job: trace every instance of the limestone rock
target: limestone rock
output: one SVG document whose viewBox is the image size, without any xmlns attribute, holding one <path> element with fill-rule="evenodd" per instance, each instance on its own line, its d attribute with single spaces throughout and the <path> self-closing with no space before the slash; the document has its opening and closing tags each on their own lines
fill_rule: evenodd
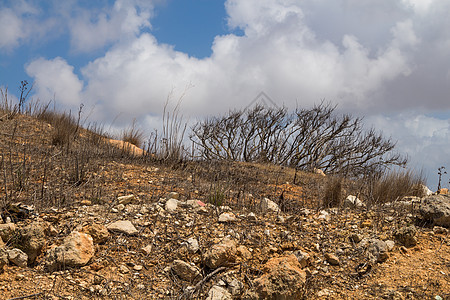
<svg viewBox="0 0 450 300">
<path fill-rule="evenodd" d="M 28 259 L 28 255 L 21 250 L 16 248 L 15 248 L 11 250 L 7 250 L 8 256 L 8 260 L 12 263 L 18 266 L 23 268 L 27 267 Z"/>
<path fill-rule="evenodd" d="M 138 231 L 132 223 L 131 221 L 127 220 L 119 220 L 108 225 L 107 228 L 109 231 L 117 233 L 121 233 L 129 235 L 135 235 L 139 232 Z"/>
<path fill-rule="evenodd" d="M 28 255 L 28 263 L 33 264 L 38 256 L 39 256 L 42 250 L 46 243 L 45 232 L 45 225 L 39 222 L 34 222 L 22 228 L 20 228 L 19 233 L 20 239 L 19 248 L 23 251 Z"/>
<path fill-rule="evenodd" d="M 106 242 L 109 237 L 109 233 L 107 228 L 104 225 L 95 223 L 94 224 L 85 226 L 83 227 L 82 232 L 89 234 L 93 239 L 94 244 L 102 244 Z"/>
<path fill-rule="evenodd" d="M 17 228 L 15 224 L 13 223 L 8 223 L 4 224 L 0 224 L 0 236 L 4 242 L 8 242 L 10 239 L 14 234 Z"/>
<path fill-rule="evenodd" d="M 81 232 L 74 231 L 65 238 L 62 245 L 57 247 L 52 248 L 47 252 L 46 259 L 46 269 L 50 271 L 54 271 L 61 268 L 68 267 L 78 267 L 86 265 L 92 258 L 94 256 L 95 250 L 93 242 L 93 238 L 89 235 Z"/>
<path fill-rule="evenodd" d="M 147 255 L 151 254 L 152 250 L 152 245 L 148 244 L 150 245 L 144 246 L 146 247 L 141 248 L 141 252 L 145 254 L 146 255 Z"/>
<path fill-rule="evenodd" d="M 416 235 L 417 231 L 415 227 L 412 224 L 411 226 L 403 227 L 399 229 L 394 231 L 394 237 L 400 244 L 405 246 L 406 247 L 412 247 L 416 245 L 417 243 Z"/>
<path fill-rule="evenodd" d="M 174 260 L 171 267 L 174 273 L 178 275 L 182 280 L 185 280 L 191 282 L 200 280 L 202 276 L 201 277 L 201 272 L 199 268 L 184 261 L 180 260 Z"/>
<path fill-rule="evenodd" d="M 234 222 L 237 220 L 235 214 L 231 212 L 225 212 L 221 214 L 220 213 L 219 220 L 218 218 L 219 223 L 223 223 Z"/>
<path fill-rule="evenodd" d="M 209 290 L 207 300 L 229 300 L 233 299 L 231 294 L 224 288 L 220 286 L 215 285 Z"/>
<path fill-rule="evenodd" d="M 349 195 L 344 201 L 344 207 L 356 207 L 358 208 L 364 206 L 363 202 L 355 196 L 353 195 Z"/>
<path fill-rule="evenodd" d="M 172 213 L 176 211 L 178 206 L 178 200 L 172 198 L 168 200 L 167 201 L 165 204 L 165 210 Z"/>
<path fill-rule="evenodd" d="M 444 195 L 448 195 L 449 193 L 449 192 L 448 188 L 442 188 L 438 190 L 437 193 L 437 194 Z"/>
<path fill-rule="evenodd" d="M 226 265 L 229 263 L 234 262 L 235 258 L 236 250 L 236 242 L 226 237 L 221 243 L 213 245 L 204 255 L 204 259 L 205 263 L 209 268 L 214 269 L 221 266 Z"/>
<path fill-rule="evenodd" d="M 190 237 L 186 242 L 187 248 L 189 252 L 194 253 L 198 251 L 199 249 L 199 244 L 197 239 Z"/>
<path fill-rule="evenodd" d="M 431 222 L 435 225 L 446 227 L 450 227 L 450 196 L 446 195 L 433 195 L 423 199 L 421 205 L 420 203 L 419 212 L 424 220 Z"/>
<path fill-rule="evenodd" d="M 389 256 L 388 251 L 388 246 L 384 241 L 377 239 L 369 239 L 367 243 L 367 254 L 370 261 L 374 263 L 378 262 L 380 263 L 386 261 Z"/>
<path fill-rule="evenodd" d="M 302 294 L 302 289 L 306 281 L 306 273 L 302 270 L 297 258 L 294 254 L 290 255 L 271 259 L 264 265 L 264 272 L 265 274 L 253 281 L 254 290 L 249 291 L 246 295 L 245 299 L 300 299 Z"/>
<path fill-rule="evenodd" d="M 252 212 L 250 212 L 247 216 L 247 220 L 252 221 L 256 221 L 257 219 L 256 215 Z"/>
<path fill-rule="evenodd" d="M 277 212 L 280 210 L 277 204 L 269 199 L 267 198 L 263 198 L 261 201 L 261 210 L 263 213 L 270 212 Z"/>
</svg>

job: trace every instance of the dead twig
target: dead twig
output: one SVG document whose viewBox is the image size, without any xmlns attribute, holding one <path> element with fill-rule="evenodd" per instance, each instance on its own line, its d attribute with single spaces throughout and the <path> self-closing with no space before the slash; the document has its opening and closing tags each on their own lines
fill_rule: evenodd
<svg viewBox="0 0 450 300">
<path fill-rule="evenodd" d="M 43 292 L 38 292 L 40 293 L 37 293 L 29 295 L 22 296 L 8 299 L 9 300 L 16 300 L 30 298 L 39 296 L 43 294 Z"/>
</svg>

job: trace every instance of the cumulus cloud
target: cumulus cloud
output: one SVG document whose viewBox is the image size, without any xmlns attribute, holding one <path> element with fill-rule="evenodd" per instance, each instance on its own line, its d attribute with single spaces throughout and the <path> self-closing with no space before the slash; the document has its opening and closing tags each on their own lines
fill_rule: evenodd
<svg viewBox="0 0 450 300">
<path fill-rule="evenodd" d="M 73 72 L 74 67 L 69 65 L 63 58 L 58 57 L 49 61 L 43 58 L 35 60 L 26 66 L 26 73 L 35 79 L 35 86 L 40 99 L 44 101 L 51 99 L 57 99 L 58 103 L 67 108 L 73 108 L 78 106 L 81 102 L 81 93 L 83 88 L 83 84 Z"/>
<path fill-rule="evenodd" d="M 96 50 L 112 43 L 120 39 L 134 37 L 139 34 L 142 29 L 151 27 L 149 20 L 153 12 L 153 5 L 151 1 L 134 0 L 134 1 L 117 0 L 112 7 L 97 9 L 79 9 L 71 18 L 69 27 L 71 36 L 71 44 L 75 52 L 89 52 Z"/>
<path fill-rule="evenodd" d="M 30 42 L 31 41 L 38 41 L 44 38 L 45 35 L 55 28 L 56 21 L 51 18 L 44 20 L 40 20 L 39 17 L 42 11 L 37 7 L 36 7 L 24 0 L 14 1 L 11 6 L 0 7 L 0 51 L 6 52 L 10 52 L 19 46 Z"/>
<path fill-rule="evenodd" d="M 415 112 L 405 112 L 392 116 L 376 115 L 366 118 L 366 122 L 378 129 L 382 129 L 385 135 L 390 136 L 397 141 L 397 150 L 408 155 L 410 159 L 410 166 L 414 167 L 418 170 L 423 169 L 429 183 L 433 184 L 437 182 L 437 175 L 436 170 L 441 166 L 450 166 L 450 149 L 449 145 L 450 135 L 450 119 L 444 119 Z"/>
</svg>

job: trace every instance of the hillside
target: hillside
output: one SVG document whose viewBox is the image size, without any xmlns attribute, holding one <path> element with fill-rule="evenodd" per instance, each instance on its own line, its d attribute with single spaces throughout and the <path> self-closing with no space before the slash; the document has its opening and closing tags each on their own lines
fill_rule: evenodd
<svg viewBox="0 0 450 300">
<path fill-rule="evenodd" d="M 331 176 L 302 172 L 267 164 L 207 161 L 167 162 L 149 155 L 139 156 L 98 133 L 80 127 L 60 115 L 33 117 L 27 115 L 3 113 L 0 122 L 0 153 L 1 157 L 0 206 L 2 212 L 0 260 L 3 270 L 0 279 L 1 299 L 301 299 L 450 299 L 450 240 L 446 223 L 434 224 L 421 213 L 424 198 L 392 199 L 392 203 L 371 203 L 360 207 L 341 200 L 336 207 L 328 208 L 324 203 L 334 180 Z M 344 198 L 361 190 L 361 183 L 345 180 L 338 192 Z M 449 196 L 432 196 L 450 203 Z"/>
</svg>

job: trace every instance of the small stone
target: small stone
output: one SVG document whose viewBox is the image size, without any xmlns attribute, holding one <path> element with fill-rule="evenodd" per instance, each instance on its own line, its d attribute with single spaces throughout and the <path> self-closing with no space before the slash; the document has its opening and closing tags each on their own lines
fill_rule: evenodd
<svg viewBox="0 0 450 300">
<path fill-rule="evenodd" d="M 216 285 L 210 289 L 208 293 L 208 298 L 207 296 L 206 300 L 229 300 L 233 299 L 231 294 L 224 288 L 220 286 Z"/>
<path fill-rule="evenodd" d="M 84 199 L 80 201 L 80 203 L 81 205 L 90 206 L 92 205 L 92 202 L 90 200 Z"/>
<path fill-rule="evenodd" d="M 27 267 L 28 257 L 28 255 L 19 249 L 15 248 L 11 250 L 7 250 L 8 256 L 8 260 L 12 263 L 18 266 L 23 268 Z"/>
<path fill-rule="evenodd" d="M 171 213 L 175 212 L 177 210 L 178 204 L 178 200 L 174 199 L 175 198 L 170 198 L 165 204 L 165 210 Z"/>
<path fill-rule="evenodd" d="M 130 270 L 129 269 L 126 265 L 122 264 L 119 266 L 119 272 L 123 274 L 125 274 L 129 273 Z"/>
<path fill-rule="evenodd" d="M 310 264 L 310 255 L 307 253 L 300 250 L 298 250 L 294 252 L 294 254 L 297 258 L 299 263 L 300 263 L 301 267 L 304 268 Z"/>
<path fill-rule="evenodd" d="M 339 258 L 335 255 L 331 253 L 326 253 L 325 256 L 326 261 L 332 265 L 336 266 L 340 264 Z"/>
<path fill-rule="evenodd" d="M 220 213 L 219 220 L 218 218 L 219 223 L 224 223 L 235 222 L 237 220 L 235 215 L 231 212 L 225 212 L 221 214 Z"/>
<path fill-rule="evenodd" d="M 138 231 L 131 222 L 132 221 L 126 220 L 121 220 L 112 223 L 107 226 L 107 229 L 112 232 L 121 233 L 123 233 L 129 235 L 134 235 L 138 233 Z"/>
<path fill-rule="evenodd" d="M 119 204 L 121 204 L 125 205 L 129 204 L 135 199 L 135 195 L 131 194 L 132 195 L 121 196 L 117 198 Z"/>
<path fill-rule="evenodd" d="M 257 219 L 256 215 L 252 212 L 250 212 L 247 216 L 247 220 L 252 221 L 256 221 Z"/>
<path fill-rule="evenodd" d="M 133 268 L 133 270 L 137 271 L 141 271 L 143 268 L 143 266 L 141 265 L 135 265 Z"/>
<path fill-rule="evenodd" d="M 109 234 L 108 230 L 104 225 L 95 223 L 94 224 L 85 226 L 82 228 L 82 232 L 89 234 L 92 237 L 95 244 L 101 244 L 105 243 L 108 239 L 109 238 Z"/>
<path fill-rule="evenodd" d="M 125 209 L 125 205 L 123 204 L 118 204 L 116 207 L 118 211 L 124 211 Z"/>
<path fill-rule="evenodd" d="M 204 259 L 205 263 L 209 268 L 214 269 L 221 266 L 226 265 L 235 261 L 236 249 L 236 242 L 230 239 L 225 238 L 222 242 L 214 245 L 208 250 L 204 253 Z"/>
<path fill-rule="evenodd" d="M 181 260 L 174 260 L 172 264 L 172 270 L 183 280 L 185 280 L 191 282 L 194 280 L 200 280 L 202 276 L 201 277 L 201 272 L 199 268 L 195 266 Z"/>
<path fill-rule="evenodd" d="M 152 250 L 152 245 L 148 244 L 150 245 L 144 246 L 146 247 L 141 248 L 141 252 L 145 254 L 146 255 L 147 255 L 151 254 Z"/>
<path fill-rule="evenodd" d="M 187 247 L 189 252 L 194 253 L 198 251 L 199 249 L 199 244 L 197 239 L 191 237 L 186 241 Z"/>
</svg>

